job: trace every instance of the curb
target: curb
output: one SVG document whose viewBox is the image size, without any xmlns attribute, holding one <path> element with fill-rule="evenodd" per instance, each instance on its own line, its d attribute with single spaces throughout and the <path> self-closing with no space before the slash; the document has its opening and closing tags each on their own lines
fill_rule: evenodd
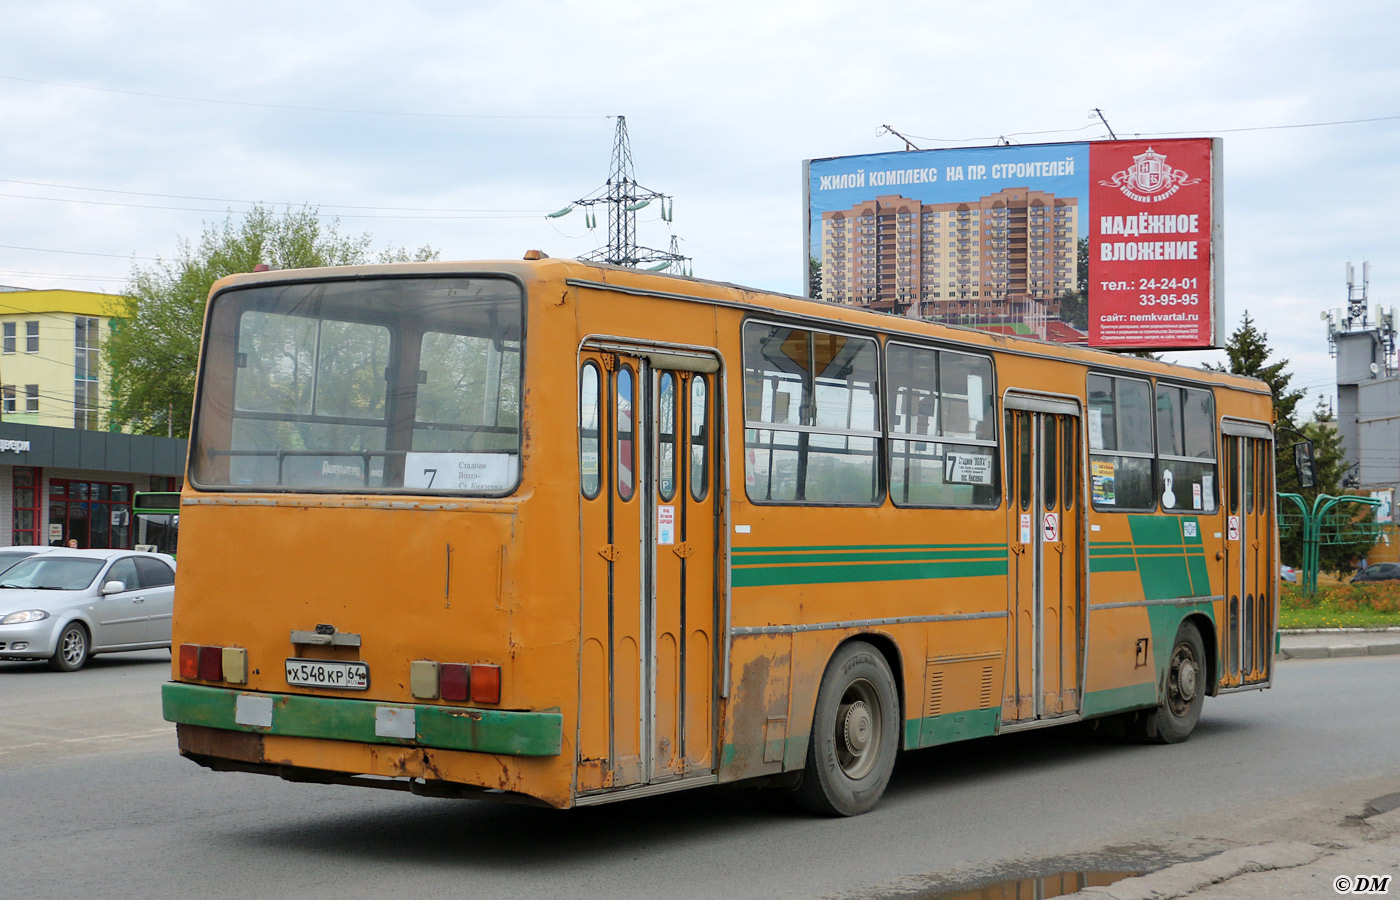
<svg viewBox="0 0 1400 900">
<path fill-rule="evenodd" d="M 1308 659 L 1400 655 L 1400 640 L 1393 642 L 1370 644 L 1340 643 L 1328 646 L 1281 648 L 1277 655 L 1284 659 Z"/>
<path fill-rule="evenodd" d="M 1179 864 L 1142 876 L 1125 879 L 1105 887 L 1091 887 L 1067 896 L 1063 900 L 1172 900 L 1247 873 L 1293 868 L 1310 864 L 1325 855 L 1325 851 L 1311 844 L 1299 842 L 1273 842 L 1262 845 L 1233 849 L 1200 861 Z"/>
</svg>

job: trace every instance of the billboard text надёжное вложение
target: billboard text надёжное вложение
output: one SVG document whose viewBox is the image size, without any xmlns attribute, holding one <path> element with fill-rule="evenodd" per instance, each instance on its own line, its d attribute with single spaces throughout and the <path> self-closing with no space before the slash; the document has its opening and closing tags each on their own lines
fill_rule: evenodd
<svg viewBox="0 0 1400 900">
<path fill-rule="evenodd" d="M 1217 346 L 1220 317 L 1220 141 L 1209 137 L 1152 141 L 1108 141 L 897 152 L 807 161 L 807 254 L 821 264 L 823 299 L 952 321 L 967 310 L 1034 311 L 1052 305 L 1063 295 L 1087 290 L 1089 345 L 1115 349 L 1184 349 Z M 1080 284 L 1077 260 L 1080 239 L 1087 240 L 1087 284 Z"/>
</svg>

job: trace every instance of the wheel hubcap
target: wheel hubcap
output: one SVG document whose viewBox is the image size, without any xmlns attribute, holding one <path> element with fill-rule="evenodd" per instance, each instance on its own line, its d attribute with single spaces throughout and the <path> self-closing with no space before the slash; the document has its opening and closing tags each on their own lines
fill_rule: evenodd
<svg viewBox="0 0 1400 900">
<path fill-rule="evenodd" d="M 84 650 L 84 643 L 83 636 L 76 632 L 70 632 L 64 636 L 62 653 L 66 662 L 73 665 L 82 658 Z"/>
<path fill-rule="evenodd" d="M 878 696 L 873 685 L 862 679 L 848 686 L 836 711 L 834 734 L 837 761 L 843 773 L 850 779 L 860 779 L 873 770 L 880 754 L 882 713 Z"/>
<path fill-rule="evenodd" d="M 1171 662 L 1168 703 L 1172 713 L 1178 717 L 1185 716 L 1198 695 L 1199 664 L 1190 645 L 1184 642 L 1175 646 Z"/>
<path fill-rule="evenodd" d="M 844 734 L 847 749 L 851 754 L 858 755 L 864 751 L 870 741 L 871 719 L 869 709 L 863 701 L 858 701 L 847 707 L 845 715 Z"/>
</svg>

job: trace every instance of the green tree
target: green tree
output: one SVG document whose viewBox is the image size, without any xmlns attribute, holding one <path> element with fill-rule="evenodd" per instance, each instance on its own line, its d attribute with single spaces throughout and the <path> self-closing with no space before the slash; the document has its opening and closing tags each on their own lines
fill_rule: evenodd
<svg viewBox="0 0 1400 900">
<path fill-rule="evenodd" d="M 213 283 L 226 275 L 252 271 L 260 265 L 281 269 L 369 263 L 371 237 L 341 235 L 338 220 L 323 222 L 314 208 L 289 209 L 280 215 L 265 206 L 257 206 L 240 216 L 229 215 L 221 224 L 207 224 L 197 244 L 181 238 L 175 258 L 135 267 L 125 292 L 108 312 L 116 318 L 103 346 L 103 359 L 110 375 L 111 395 L 107 422 L 135 433 L 188 437 L 199 345 L 208 294 Z M 375 254 L 374 261 L 385 263 L 437 259 L 437 251 L 425 246 L 415 251 L 390 247 Z"/>
<path fill-rule="evenodd" d="M 815 300 L 823 299 L 823 274 L 821 261 L 815 257 L 809 256 L 809 269 L 808 273 L 809 285 L 808 298 Z"/>
<path fill-rule="evenodd" d="M 1257 328 L 1254 321 L 1246 309 L 1239 327 L 1232 333 L 1225 346 L 1229 365 L 1205 364 L 1206 369 L 1258 378 L 1267 384 L 1272 394 L 1275 422 L 1296 432 L 1294 414 L 1297 405 L 1305 395 L 1305 391 L 1288 388 L 1292 375 L 1288 371 L 1289 359 L 1269 362 L 1272 352 L 1268 343 L 1267 333 Z"/>
</svg>

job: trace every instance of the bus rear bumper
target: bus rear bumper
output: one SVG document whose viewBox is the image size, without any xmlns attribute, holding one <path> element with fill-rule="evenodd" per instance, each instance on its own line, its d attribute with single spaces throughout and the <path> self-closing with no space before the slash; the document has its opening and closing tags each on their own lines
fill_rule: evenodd
<svg viewBox="0 0 1400 900">
<path fill-rule="evenodd" d="M 527 757 L 560 756 L 562 747 L 562 713 L 554 711 L 514 711 L 412 704 L 391 704 L 367 700 L 239 691 L 226 688 L 171 682 L 162 685 L 163 718 L 174 723 L 253 734 L 326 740 Z"/>
</svg>

